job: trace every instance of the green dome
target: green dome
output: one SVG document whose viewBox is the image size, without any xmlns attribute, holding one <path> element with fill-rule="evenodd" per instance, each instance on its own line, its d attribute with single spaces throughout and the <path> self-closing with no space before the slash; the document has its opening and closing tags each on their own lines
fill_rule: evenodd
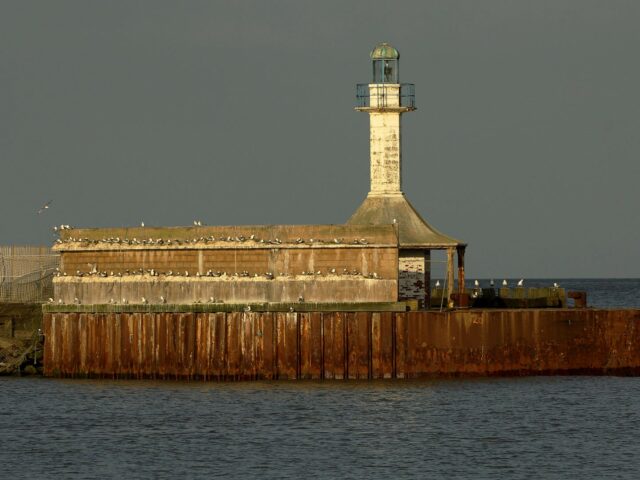
<svg viewBox="0 0 640 480">
<path fill-rule="evenodd" d="M 376 46 L 373 50 L 370 55 L 372 60 L 387 59 L 399 59 L 399 52 L 392 46 L 386 43 L 381 43 Z"/>
</svg>

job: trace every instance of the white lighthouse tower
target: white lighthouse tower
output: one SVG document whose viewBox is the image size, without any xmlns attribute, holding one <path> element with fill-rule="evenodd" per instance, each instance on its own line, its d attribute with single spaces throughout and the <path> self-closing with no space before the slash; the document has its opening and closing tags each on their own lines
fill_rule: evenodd
<svg viewBox="0 0 640 480">
<path fill-rule="evenodd" d="M 381 43 L 371 53 L 373 68 L 373 76 L 372 83 L 358 86 L 357 96 L 359 103 L 357 110 L 368 112 L 370 119 L 370 149 L 371 169 L 370 173 L 371 183 L 370 195 L 402 195 L 401 186 L 401 114 L 415 110 L 413 84 L 400 85 L 399 80 L 399 54 L 397 50 L 386 43 Z"/>
<path fill-rule="evenodd" d="M 447 250 L 447 274 L 445 280 L 445 291 L 448 304 L 450 296 L 454 291 L 454 255 L 458 255 L 458 292 L 462 294 L 464 286 L 464 255 L 466 244 L 439 232 L 425 221 L 406 198 L 402 190 L 402 177 L 401 120 L 402 114 L 416 110 L 414 84 L 400 83 L 399 72 L 399 52 L 386 42 L 375 47 L 371 53 L 373 76 L 371 83 L 357 85 L 357 101 L 356 110 L 368 113 L 370 121 L 370 190 L 365 200 L 347 223 L 352 224 L 394 224 L 398 226 L 400 252 L 399 259 L 399 283 L 398 300 L 416 300 L 420 308 L 428 308 L 430 304 L 430 268 L 431 250 Z"/>
</svg>

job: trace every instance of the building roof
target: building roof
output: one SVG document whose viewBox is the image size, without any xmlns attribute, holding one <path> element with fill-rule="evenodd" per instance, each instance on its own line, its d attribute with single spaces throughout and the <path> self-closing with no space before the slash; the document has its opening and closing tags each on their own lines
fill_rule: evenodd
<svg viewBox="0 0 640 480">
<path fill-rule="evenodd" d="M 53 251 L 143 249 L 174 248 L 185 249 L 246 248 L 356 248 L 397 247 L 398 243 L 397 233 L 393 225 L 260 225 L 161 227 L 148 226 L 142 227 L 90 228 L 78 228 L 66 229 L 60 232 L 60 241 L 53 246 Z"/>
<path fill-rule="evenodd" d="M 347 224 L 374 225 L 390 224 L 397 223 L 399 231 L 399 246 L 404 249 L 417 248 L 440 249 L 466 245 L 465 243 L 441 233 L 425 221 L 402 193 L 401 195 L 377 196 L 373 195 L 368 196 L 347 222 Z"/>
<path fill-rule="evenodd" d="M 387 43 L 383 42 L 376 46 L 372 51 L 370 55 L 372 60 L 387 59 L 399 59 L 399 52 L 392 46 Z"/>
</svg>

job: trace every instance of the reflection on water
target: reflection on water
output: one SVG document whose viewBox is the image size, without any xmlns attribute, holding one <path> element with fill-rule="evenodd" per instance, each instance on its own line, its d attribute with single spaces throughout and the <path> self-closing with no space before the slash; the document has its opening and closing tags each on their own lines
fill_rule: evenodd
<svg viewBox="0 0 640 480">
<path fill-rule="evenodd" d="M 103 478 L 107 477 L 278 478 L 635 478 L 640 468 L 640 442 L 636 439 L 640 423 L 640 378 L 595 377 L 532 377 L 517 379 L 444 380 L 436 381 L 192 383 L 136 381 L 98 381 L 0 378 L 0 430 L 2 434 L 2 478 Z"/>
</svg>

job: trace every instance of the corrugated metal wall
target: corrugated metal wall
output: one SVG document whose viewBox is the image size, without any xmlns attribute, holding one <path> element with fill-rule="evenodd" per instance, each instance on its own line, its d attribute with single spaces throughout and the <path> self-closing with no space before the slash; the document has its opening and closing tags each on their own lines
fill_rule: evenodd
<svg viewBox="0 0 640 480">
<path fill-rule="evenodd" d="M 285 313 L 281 312 L 169 313 L 44 313 L 45 375 L 143 378 L 187 378 L 241 380 L 262 379 L 365 379 L 465 375 L 500 375 L 574 373 L 640 373 L 640 310 L 527 310 L 383 313 L 363 312 Z"/>
</svg>

